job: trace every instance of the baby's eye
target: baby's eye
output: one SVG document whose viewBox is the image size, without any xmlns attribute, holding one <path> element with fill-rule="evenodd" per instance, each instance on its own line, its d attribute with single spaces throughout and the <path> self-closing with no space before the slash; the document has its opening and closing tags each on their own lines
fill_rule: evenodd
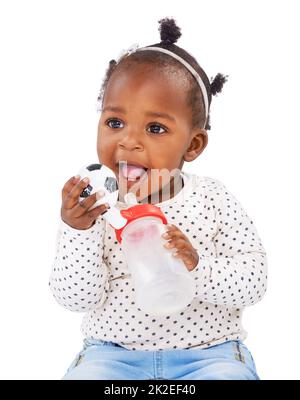
<svg viewBox="0 0 300 400">
<path fill-rule="evenodd" d="M 160 129 L 163 129 L 166 133 L 166 129 L 159 124 L 153 124 L 149 127 L 155 127 L 155 131 L 150 133 L 161 134 L 165 132 L 159 132 Z"/>
<path fill-rule="evenodd" d="M 117 128 L 120 126 L 108 125 L 112 122 L 120 123 L 122 122 L 116 119 L 111 119 L 107 121 L 107 125 L 112 128 L 115 129 L 113 128 Z"/>
</svg>

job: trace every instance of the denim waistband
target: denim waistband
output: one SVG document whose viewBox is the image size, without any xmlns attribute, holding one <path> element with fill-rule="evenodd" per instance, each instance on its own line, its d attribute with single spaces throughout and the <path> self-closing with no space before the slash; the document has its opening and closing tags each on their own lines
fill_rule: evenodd
<svg viewBox="0 0 300 400">
<path fill-rule="evenodd" d="M 86 347 L 94 345 L 104 346 L 121 347 L 123 346 L 118 345 L 118 344 L 111 341 L 106 341 L 99 339 L 84 338 L 84 343 Z"/>
<path fill-rule="evenodd" d="M 104 346 L 117 347 L 123 349 L 127 349 L 114 342 L 110 341 L 105 341 L 101 339 L 84 338 L 84 347 L 86 348 L 90 346 Z M 208 347 L 209 350 L 209 348 L 211 349 L 220 346 L 224 347 L 225 345 L 230 346 L 232 342 L 233 343 L 238 343 L 236 344 L 243 346 L 241 347 L 245 347 L 244 343 L 240 340 L 233 340 L 229 341 L 218 344 Z M 181 349 L 184 350 L 194 350 L 193 348 L 189 349 Z M 167 349 L 164 351 L 172 351 L 171 349 Z M 200 350 L 198 349 L 200 348 L 196 349 L 195 350 Z"/>
</svg>

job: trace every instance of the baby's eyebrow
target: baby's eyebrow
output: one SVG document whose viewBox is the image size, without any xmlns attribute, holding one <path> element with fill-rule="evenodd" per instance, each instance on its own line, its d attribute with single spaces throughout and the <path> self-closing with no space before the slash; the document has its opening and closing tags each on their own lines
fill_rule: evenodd
<svg viewBox="0 0 300 400">
<path fill-rule="evenodd" d="M 173 122 L 175 122 L 175 118 L 172 116 L 166 113 L 163 113 L 151 111 L 147 111 L 145 114 L 146 116 L 157 117 L 168 119 L 172 121 Z M 108 111 L 118 112 L 126 114 L 126 112 L 123 108 L 115 106 L 106 106 L 103 110 L 103 112 Z"/>
</svg>

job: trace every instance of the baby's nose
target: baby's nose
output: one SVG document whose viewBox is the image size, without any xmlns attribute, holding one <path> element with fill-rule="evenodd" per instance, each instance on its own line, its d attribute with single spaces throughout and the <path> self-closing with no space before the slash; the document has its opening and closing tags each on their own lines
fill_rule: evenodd
<svg viewBox="0 0 300 400">
<path fill-rule="evenodd" d="M 127 133 L 127 134 L 123 136 L 119 143 L 119 147 L 130 151 L 135 150 L 135 149 L 140 150 L 144 148 L 143 144 L 139 135 L 134 134 L 131 132 L 132 133 Z"/>
</svg>

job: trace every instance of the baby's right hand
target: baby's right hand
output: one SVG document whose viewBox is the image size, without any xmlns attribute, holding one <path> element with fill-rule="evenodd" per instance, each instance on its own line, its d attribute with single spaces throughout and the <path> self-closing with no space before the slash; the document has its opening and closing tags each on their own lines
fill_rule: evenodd
<svg viewBox="0 0 300 400">
<path fill-rule="evenodd" d="M 89 196 L 82 201 L 79 201 L 79 197 L 81 193 L 88 185 L 89 181 L 81 180 L 79 178 L 71 177 L 65 184 L 62 190 L 62 196 L 61 217 L 64 222 L 73 228 L 82 230 L 83 229 L 87 229 L 93 226 L 97 217 L 107 211 L 109 207 L 108 203 L 100 205 L 89 211 L 89 209 L 101 196 L 97 198 L 97 192 Z"/>
</svg>

